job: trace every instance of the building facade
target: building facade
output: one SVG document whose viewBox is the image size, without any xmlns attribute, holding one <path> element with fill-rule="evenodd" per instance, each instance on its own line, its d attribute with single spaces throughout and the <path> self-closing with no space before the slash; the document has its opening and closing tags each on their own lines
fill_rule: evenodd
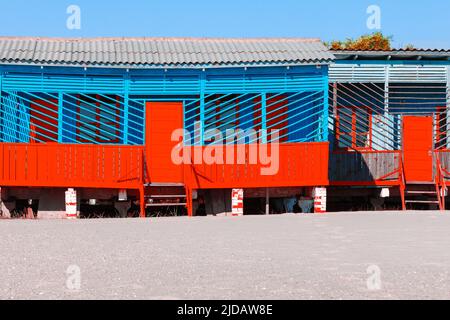
<svg viewBox="0 0 450 320">
<path fill-rule="evenodd" d="M 0 38 L 0 168 L 1 212 L 18 216 L 26 210 L 39 217 L 65 216 L 66 206 L 65 191 L 75 189 L 77 209 L 84 216 L 134 216 L 215 214 L 232 211 L 232 195 L 243 191 L 245 212 L 254 214 L 309 211 L 314 201 L 319 208 L 328 199 L 329 210 L 437 208 L 444 210 L 450 166 L 449 108 L 450 52 L 433 50 L 402 50 L 367 52 L 330 51 L 317 39 L 196 39 L 146 38 L 55 39 L 45 38 Z"/>
<path fill-rule="evenodd" d="M 450 52 L 442 50 L 393 50 L 388 52 L 354 52 L 339 51 L 333 52 L 336 57 L 336 62 L 330 66 L 330 123 L 332 152 L 330 154 L 330 185 L 340 202 L 346 195 L 359 195 L 363 202 L 372 199 L 379 207 L 384 201 L 378 201 L 383 189 L 391 198 L 400 199 L 397 203 L 401 209 L 438 207 L 444 210 L 450 162 L 448 158 L 449 142 L 448 130 L 449 120 L 449 64 Z"/>
<path fill-rule="evenodd" d="M 64 193 L 69 187 L 77 190 L 79 207 L 104 201 L 114 202 L 123 217 L 133 203 L 138 205 L 139 216 L 145 216 L 152 208 L 173 207 L 187 207 L 187 214 L 193 215 L 199 203 L 225 195 L 233 188 L 245 189 L 247 195 L 263 193 L 281 197 L 311 192 L 312 187 L 328 185 L 328 66 L 334 57 L 319 40 L 295 39 L 80 39 L 1 38 L 0 43 L 1 130 L 0 135 L 0 180 L 4 210 L 15 208 L 25 201 L 34 206 L 35 213 L 42 216 L 64 211 Z M 228 211 L 228 201 L 216 202 L 212 212 Z M 245 135 L 226 140 L 231 131 L 241 130 Z M 270 157 L 272 143 L 277 142 L 277 157 Z M 173 138 L 181 128 L 183 135 Z M 219 149 L 221 138 L 225 146 Z M 125 192 L 127 201 L 121 201 Z"/>
</svg>

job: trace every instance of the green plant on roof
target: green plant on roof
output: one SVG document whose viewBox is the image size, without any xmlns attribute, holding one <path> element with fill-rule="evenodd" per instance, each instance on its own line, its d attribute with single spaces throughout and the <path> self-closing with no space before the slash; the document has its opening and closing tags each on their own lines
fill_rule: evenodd
<svg viewBox="0 0 450 320">
<path fill-rule="evenodd" d="M 380 32 L 376 32 L 369 35 L 364 35 L 356 39 L 349 38 L 344 41 L 336 41 L 336 40 L 326 44 L 330 49 L 335 50 L 363 51 L 388 51 L 392 49 L 391 45 L 393 36 L 385 36 Z"/>
</svg>

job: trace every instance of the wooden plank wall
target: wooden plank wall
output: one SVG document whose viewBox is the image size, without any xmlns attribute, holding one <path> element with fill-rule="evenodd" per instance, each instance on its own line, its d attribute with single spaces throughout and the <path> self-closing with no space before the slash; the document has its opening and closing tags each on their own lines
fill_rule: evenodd
<svg viewBox="0 0 450 320">
<path fill-rule="evenodd" d="M 337 153 L 332 153 L 330 156 L 329 174 L 331 183 L 336 182 L 349 182 L 350 185 L 357 182 L 372 183 L 382 180 L 397 182 L 399 176 L 397 172 L 385 179 L 382 179 L 399 168 L 400 152 L 396 151 L 388 152 L 382 151 L 384 152 L 359 152 Z"/>
</svg>

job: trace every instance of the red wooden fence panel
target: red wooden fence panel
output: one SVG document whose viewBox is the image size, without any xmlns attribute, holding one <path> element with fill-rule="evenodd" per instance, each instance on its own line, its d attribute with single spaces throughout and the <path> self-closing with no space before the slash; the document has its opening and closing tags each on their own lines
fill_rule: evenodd
<svg viewBox="0 0 450 320">
<path fill-rule="evenodd" d="M 261 169 L 270 167 L 261 163 L 260 159 L 255 163 L 249 161 L 251 145 L 246 145 L 245 164 L 227 164 L 226 160 L 223 164 L 185 164 L 185 184 L 190 189 L 240 188 L 277 187 L 304 186 L 325 186 L 329 185 L 328 174 L 329 144 L 325 143 L 303 143 L 279 144 L 279 164 L 277 173 L 267 175 L 263 175 Z M 196 153 L 195 149 L 201 148 L 196 152 L 203 152 L 206 147 L 191 147 L 191 154 Z M 239 146 L 232 146 L 235 150 L 235 161 L 236 159 L 236 149 Z M 224 150 L 225 154 L 229 151 Z"/>
<path fill-rule="evenodd" d="M 143 186 L 144 158 L 144 147 L 139 146 L 75 145 L 53 143 L 49 144 L 31 144 L 1 143 L 0 148 L 0 186 L 47 187 L 79 187 L 102 188 L 120 188 L 139 189 Z M 267 167 L 257 155 L 257 162 L 251 162 L 251 145 L 244 146 L 245 150 L 244 164 L 237 164 L 237 149 L 243 146 L 229 146 L 225 148 L 234 148 L 235 153 L 233 163 L 228 165 L 225 158 L 223 164 L 184 164 L 184 182 L 189 189 L 230 188 L 284 187 L 295 186 L 311 186 L 328 185 L 328 143 L 279 144 L 278 166 L 275 173 L 267 175 L 262 174 L 262 169 Z M 203 152 L 205 147 L 192 147 L 192 153 L 198 148 Z M 224 158 L 229 151 L 225 149 Z"/>
<path fill-rule="evenodd" d="M 139 146 L 76 145 L 62 144 L 28 144 L 0 143 L 0 186 L 58 187 L 81 187 L 104 188 L 121 188 L 138 189 L 142 187 L 143 181 L 143 147 Z"/>
</svg>

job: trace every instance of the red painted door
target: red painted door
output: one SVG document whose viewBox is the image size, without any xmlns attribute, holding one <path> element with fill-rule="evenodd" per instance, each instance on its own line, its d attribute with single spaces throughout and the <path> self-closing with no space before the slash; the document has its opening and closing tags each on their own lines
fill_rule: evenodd
<svg viewBox="0 0 450 320">
<path fill-rule="evenodd" d="M 403 144 L 404 164 L 405 174 L 407 182 L 429 182 L 433 181 L 433 176 L 432 172 L 433 162 L 432 154 L 433 146 L 433 121 L 432 117 L 406 116 L 403 119 Z"/>
<path fill-rule="evenodd" d="M 183 183 L 183 165 L 174 164 L 171 157 L 172 149 L 180 142 L 171 141 L 172 134 L 175 130 L 183 128 L 183 104 L 170 102 L 148 102 L 146 106 L 146 148 L 147 178 L 150 183 Z"/>
</svg>

